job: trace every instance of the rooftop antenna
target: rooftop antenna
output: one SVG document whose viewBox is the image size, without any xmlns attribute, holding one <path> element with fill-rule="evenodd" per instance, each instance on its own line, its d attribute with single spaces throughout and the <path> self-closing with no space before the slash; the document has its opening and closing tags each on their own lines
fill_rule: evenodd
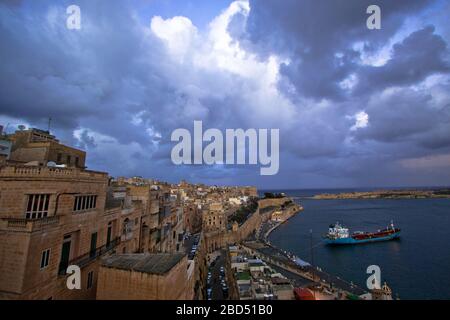
<svg viewBox="0 0 450 320">
<path fill-rule="evenodd" d="M 51 123 L 52 119 L 50 116 L 48 119 L 48 131 L 50 134 Z"/>
</svg>

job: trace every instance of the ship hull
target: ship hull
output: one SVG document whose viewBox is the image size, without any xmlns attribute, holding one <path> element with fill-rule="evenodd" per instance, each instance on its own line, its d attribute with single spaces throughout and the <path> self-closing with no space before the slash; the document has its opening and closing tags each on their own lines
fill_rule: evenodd
<svg viewBox="0 0 450 320">
<path fill-rule="evenodd" d="M 363 239 L 356 239 L 352 237 L 333 239 L 325 238 L 325 243 L 331 245 L 347 245 L 360 244 L 373 242 L 384 241 L 392 240 L 398 238 L 400 235 L 400 231 L 398 231 L 385 236 L 375 237 Z"/>
</svg>

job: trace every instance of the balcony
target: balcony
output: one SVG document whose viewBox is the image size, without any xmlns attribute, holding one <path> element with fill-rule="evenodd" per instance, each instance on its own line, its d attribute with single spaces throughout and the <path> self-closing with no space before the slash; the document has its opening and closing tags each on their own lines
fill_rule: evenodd
<svg viewBox="0 0 450 320">
<path fill-rule="evenodd" d="M 17 231 L 30 232 L 39 231 L 49 227 L 55 226 L 59 225 L 60 220 L 60 216 L 51 216 L 47 217 L 38 219 L 13 218 L 2 218 L 1 220 L 0 229 L 12 231 Z"/>
<path fill-rule="evenodd" d="M 95 180 L 106 180 L 108 176 L 107 173 L 85 170 L 74 168 L 61 168 L 38 166 L 7 165 L 7 166 L 0 167 L 0 178 L 12 178 L 16 179 L 25 178 L 27 179 L 32 178 L 42 178 L 46 179 L 50 178 L 53 179 L 58 178 L 65 179 L 69 178 L 72 179 Z"/>
<path fill-rule="evenodd" d="M 121 211 L 122 216 L 125 216 L 130 214 L 134 212 L 135 208 L 133 207 L 124 207 L 126 208 L 122 208 L 122 213 Z"/>
<path fill-rule="evenodd" d="M 114 239 L 109 243 L 97 248 L 95 251 L 91 251 L 70 261 L 68 263 L 64 263 L 60 262 L 59 269 L 58 275 L 65 275 L 68 265 L 75 265 L 81 268 L 85 267 L 102 256 L 112 251 L 121 242 L 121 238 L 118 237 Z"/>
</svg>

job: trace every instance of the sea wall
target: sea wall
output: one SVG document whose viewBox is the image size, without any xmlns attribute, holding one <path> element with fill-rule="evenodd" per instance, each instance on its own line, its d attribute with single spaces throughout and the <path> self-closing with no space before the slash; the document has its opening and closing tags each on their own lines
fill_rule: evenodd
<svg viewBox="0 0 450 320">
<path fill-rule="evenodd" d="M 278 207 L 280 203 L 287 202 L 285 197 L 284 200 L 278 199 L 267 199 L 270 200 L 276 200 L 274 201 L 263 201 L 261 206 L 260 200 L 258 202 L 258 208 L 250 215 L 246 221 L 235 230 L 218 231 L 212 231 L 205 233 L 205 239 L 208 252 L 212 252 L 221 248 L 223 248 L 230 244 L 234 244 L 239 243 L 250 236 L 253 233 L 260 228 L 261 224 L 269 220 L 272 212 L 271 210 L 261 213 L 260 206 L 267 209 L 269 206 Z"/>
<path fill-rule="evenodd" d="M 284 198 L 267 198 L 261 199 L 258 201 L 259 205 L 259 208 L 262 209 L 269 207 L 275 207 L 283 205 L 283 204 L 292 199 L 286 197 L 282 197 Z"/>
</svg>

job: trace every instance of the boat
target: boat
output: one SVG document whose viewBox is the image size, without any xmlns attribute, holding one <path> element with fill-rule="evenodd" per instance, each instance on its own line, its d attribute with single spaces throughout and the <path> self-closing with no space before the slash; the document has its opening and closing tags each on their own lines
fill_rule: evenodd
<svg viewBox="0 0 450 320">
<path fill-rule="evenodd" d="M 373 232 L 367 232 L 357 231 L 350 234 L 349 229 L 338 222 L 329 226 L 328 233 L 324 237 L 325 243 L 332 245 L 358 244 L 363 243 L 382 241 L 385 241 L 394 239 L 399 238 L 401 229 L 395 227 L 393 222 L 391 221 L 390 225 L 384 229 Z"/>
</svg>

